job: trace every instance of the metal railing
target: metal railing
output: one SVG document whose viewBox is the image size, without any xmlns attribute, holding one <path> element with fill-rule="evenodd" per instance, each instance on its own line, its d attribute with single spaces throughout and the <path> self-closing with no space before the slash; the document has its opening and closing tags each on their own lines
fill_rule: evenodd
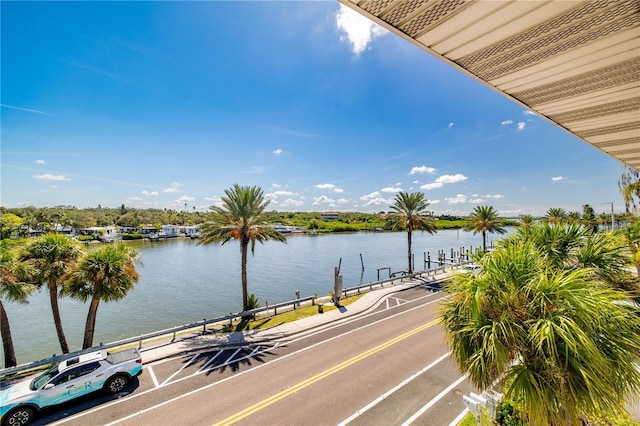
<svg viewBox="0 0 640 426">
<path fill-rule="evenodd" d="M 279 309 L 295 310 L 303 306 L 314 305 L 322 300 L 331 300 L 327 297 L 319 297 L 315 295 L 296 299 L 242 312 L 199 321 L 133 337 L 105 344 L 101 343 L 97 346 L 60 355 L 55 354 L 51 357 L 0 370 L 0 377 L 10 376 L 24 371 L 54 364 L 70 357 L 92 352 L 136 345 L 138 349 L 142 349 L 144 342 L 151 342 L 171 337 L 170 343 L 176 341 L 178 334 L 187 331 L 195 332 L 200 328 L 202 334 L 209 332 L 222 330 L 227 326 L 233 326 L 234 321 L 240 319 L 248 317 L 254 318 L 264 313 L 267 317 L 278 314 Z M 408 280 L 445 273 L 448 269 L 457 268 L 469 262 L 460 262 L 462 263 L 449 265 L 410 274 L 400 271 L 391 274 L 390 278 L 343 289 L 341 293 L 344 297 L 360 293 L 365 289 L 369 291 L 391 285 L 398 281 L 402 282 Z M 145 351 L 152 349 L 157 346 L 145 347 Z M 402 276 L 392 276 L 398 273 Z M 166 344 L 165 340 L 160 345 Z"/>
</svg>

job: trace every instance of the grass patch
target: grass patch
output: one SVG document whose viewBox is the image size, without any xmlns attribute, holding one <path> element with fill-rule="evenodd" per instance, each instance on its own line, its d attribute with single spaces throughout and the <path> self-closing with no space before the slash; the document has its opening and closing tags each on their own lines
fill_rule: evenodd
<svg viewBox="0 0 640 426">
<path fill-rule="evenodd" d="M 270 328 L 286 323 L 295 321 L 307 317 L 319 314 L 317 305 L 307 306 L 275 315 L 267 318 L 263 318 L 252 321 L 242 321 L 236 324 L 224 326 L 221 332 L 246 331 Z M 341 305 L 346 306 L 358 300 L 364 294 L 359 294 L 341 300 Z M 338 308 L 332 304 L 328 304 L 323 306 L 325 313 Z"/>
</svg>

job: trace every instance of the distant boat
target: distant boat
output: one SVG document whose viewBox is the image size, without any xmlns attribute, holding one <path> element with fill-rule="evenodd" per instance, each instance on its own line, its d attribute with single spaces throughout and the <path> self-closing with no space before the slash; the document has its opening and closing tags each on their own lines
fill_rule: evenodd
<svg viewBox="0 0 640 426">
<path fill-rule="evenodd" d="M 161 232 L 156 232 L 148 234 L 147 237 L 149 240 L 153 241 L 157 241 L 161 239 L 165 239 L 168 237 L 167 236 L 164 232 L 160 231 Z"/>
</svg>

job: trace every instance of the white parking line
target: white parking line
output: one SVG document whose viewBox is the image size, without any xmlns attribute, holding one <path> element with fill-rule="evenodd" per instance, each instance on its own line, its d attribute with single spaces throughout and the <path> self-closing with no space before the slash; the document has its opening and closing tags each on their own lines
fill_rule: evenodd
<svg viewBox="0 0 640 426">
<path fill-rule="evenodd" d="M 225 351 L 221 350 L 220 350 L 203 365 L 197 372 L 201 372 L 204 369 L 220 355 Z"/>
<path fill-rule="evenodd" d="M 158 388 L 160 385 L 151 366 L 149 366 L 145 368 L 149 373 L 153 382 L 155 388 Z"/>
<path fill-rule="evenodd" d="M 459 416 L 450 423 L 449 426 L 457 426 L 466 416 L 469 412 L 469 410 L 470 409 L 466 408 L 459 414 Z"/>
<path fill-rule="evenodd" d="M 395 392 L 399 390 L 403 387 L 408 384 L 413 380 L 435 366 L 442 361 L 448 358 L 451 352 L 447 352 L 431 363 L 419 371 L 408 378 L 404 380 L 399 384 L 376 399 L 361 409 L 357 411 L 353 415 L 341 422 L 338 426 L 345 426 L 356 418 L 375 406 L 391 395 Z"/>
<path fill-rule="evenodd" d="M 161 386 L 165 385 L 168 382 L 179 373 L 193 362 L 195 361 L 195 359 L 201 354 L 196 354 L 186 363 L 178 370 L 163 382 Z"/>
<path fill-rule="evenodd" d="M 217 368 L 226 366 L 232 363 L 233 362 L 238 362 L 244 359 L 248 358 L 248 356 L 246 356 L 234 361 L 234 359 L 233 358 L 244 348 L 238 348 L 227 360 L 227 361 L 220 365 L 215 367 L 214 369 Z"/>
<path fill-rule="evenodd" d="M 463 381 L 467 379 L 467 374 L 465 374 L 446 388 L 413 415 L 406 421 L 401 426 L 408 426 L 417 419 L 423 414 L 432 406 L 436 403 Z"/>
</svg>

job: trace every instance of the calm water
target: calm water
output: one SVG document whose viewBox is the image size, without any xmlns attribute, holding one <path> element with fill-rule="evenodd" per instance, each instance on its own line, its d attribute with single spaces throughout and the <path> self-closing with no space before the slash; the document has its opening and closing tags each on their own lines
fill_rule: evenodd
<svg viewBox="0 0 640 426">
<path fill-rule="evenodd" d="M 139 268 L 140 280 L 124 300 L 99 304 L 94 344 L 104 343 L 241 311 L 240 260 L 239 245 L 236 241 L 221 245 L 201 246 L 191 239 L 172 239 L 165 242 L 135 242 L 129 243 L 138 250 L 142 264 Z M 255 246 L 255 257 L 249 257 L 248 266 L 249 292 L 256 294 L 262 306 L 266 300 L 271 304 L 295 299 L 295 290 L 300 290 L 301 297 L 314 295 L 325 296 L 333 289 L 333 272 L 342 257 L 341 271 L 345 288 L 377 280 L 377 268 L 390 267 L 393 272 L 406 269 L 406 233 L 364 233 L 289 237 L 286 244 L 271 242 Z M 33 293 L 27 305 L 5 303 L 11 326 L 14 343 L 19 364 L 61 353 L 55 333 L 47 290 Z M 416 269 L 422 269 L 423 253 L 429 251 L 433 260 L 437 251 L 482 246 L 481 235 L 452 230 L 439 232 L 433 235 L 417 232 L 413 238 Z M 81 345 L 88 305 L 64 297 L 60 302 L 65 333 L 72 350 L 80 349 Z M 388 278 L 388 272 L 380 271 L 381 278 Z"/>
</svg>

